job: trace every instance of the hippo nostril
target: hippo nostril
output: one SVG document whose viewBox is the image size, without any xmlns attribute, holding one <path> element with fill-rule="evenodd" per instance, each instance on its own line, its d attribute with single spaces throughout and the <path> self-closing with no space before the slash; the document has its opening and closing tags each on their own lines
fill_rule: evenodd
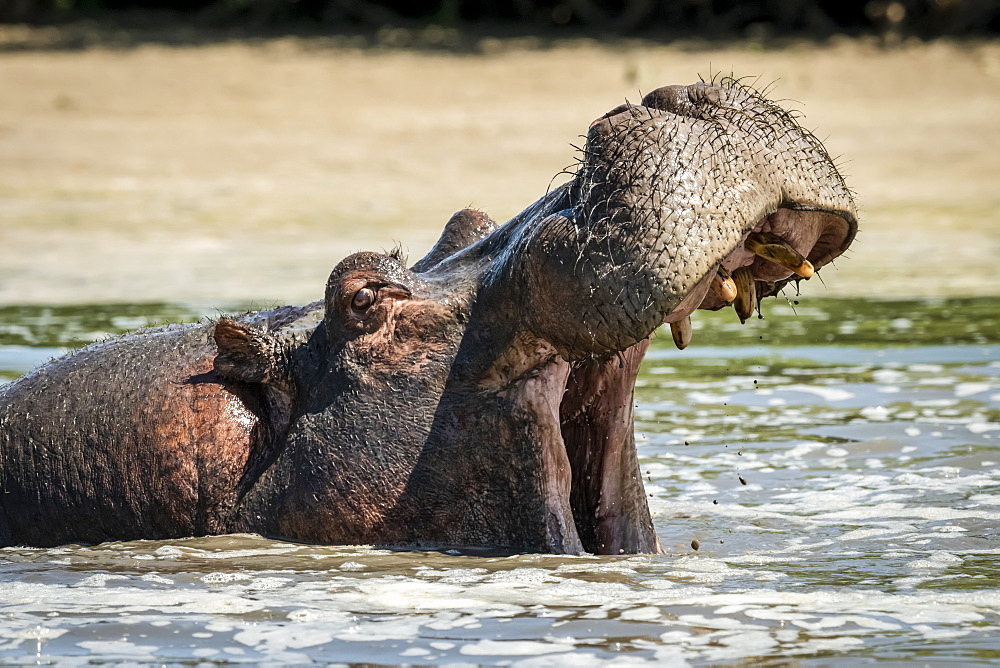
<svg viewBox="0 0 1000 668">
<path fill-rule="evenodd" d="M 355 294 L 352 301 L 352 305 L 356 310 L 363 311 L 368 309 L 375 302 L 375 295 L 373 290 L 369 288 L 362 288 Z"/>
<path fill-rule="evenodd" d="M 697 83 L 687 87 L 687 92 L 689 100 L 696 105 L 705 102 L 718 106 L 722 103 L 721 91 L 717 86 L 701 83 Z"/>
</svg>

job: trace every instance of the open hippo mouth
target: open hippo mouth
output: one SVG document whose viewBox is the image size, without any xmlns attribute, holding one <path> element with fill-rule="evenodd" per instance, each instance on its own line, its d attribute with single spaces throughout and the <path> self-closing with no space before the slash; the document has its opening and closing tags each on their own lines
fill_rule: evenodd
<svg viewBox="0 0 1000 668">
<path fill-rule="evenodd" d="M 560 401 L 559 418 L 570 471 L 572 515 L 582 547 L 589 552 L 609 554 L 663 551 L 649 520 L 634 444 L 633 423 L 634 387 L 639 368 L 649 344 L 648 338 L 605 360 L 584 360 L 573 363 Z M 776 295 L 788 282 L 811 278 L 817 270 L 845 252 L 858 228 L 854 220 L 836 213 L 781 209 L 761 219 L 748 230 L 738 246 L 720 261 L 717 269 L 695 285 L 672 311 L 665 316 L 675 345 L 682 350 L 691 342 L 691 314 L 698 309 L 715 310 L 733 305 L 741 322 L 746 322 L 762 297 Z"/>
<path fill-rule="evenodd" d="M 697 308 L 714 310 L 731 305 L 744 323 L 763 297 L 777 294 L 788 282 L 808 279 L 846 250 L 858 232 L 853 198 L 821 144 L 778 106 L 731 80 L 718 85 L 668 86 L 647 95 L 640 106 L 622 105 L 592 123 L 581 164 L 565 198 L 534 214 L 536 219 L 548 216 L 533 240 L 545 250 L 540 260 L 528 260 L 529 283 L 534 294 L 546 294 L 546 313 L 566 314 L 549 320 L 566 323 L 574 319 L 564 311 L 575 309 L 578 327 L 536 325 L 534 331 L 555 346 L 570 368 L 564 384 L 556 383 L 559 433 L 552 435 L 555 450 L 565 449 L 562 489 L 569 487 L 573 523 L 583 549 L 596 553 L 655 552 L 661 549 L 651 525 L 634 444 L 632 411 L 635 380 L 652 331 L 661 323 L 669 323 L 674 343 L 683 350 L 691 341 L 691 315 Z M 574 236 L 573 243 L 549 241 Z M 544 275 L 547 285 L 530 279 Z"/>
<path fill-rule="evenodd" d="M 760 298 L 776 295 L 790 282 L 809 279 L 823 266 L 842 254 L 852 242 L 857 230 L 856 220 L 837 213 L 780 208 L 775 212 L 762 218 L 744 237 L 739 245 L 721 261 L 715 273 L 702 280 L 664 320 L 669 324 L 674 342 L 679 349 L 685 349 L 691 340 L 691 315 L 696 309 L 715 310 L 733 306 L 742 324 L 758 309 Z"/>
<path fill-rule="evenodd" d="M 592 553 L 662 552 L 649 519 L 634 446 L 633 423 L 634 387 L 639 368 L 649 344 L 648 338 L 604 360 L 585 360 L 572 363 L 559 408 L 560 432 L 569 464 L 571 488 L 570 505 L 582 548 Z M 669 324 L 674 344 L 682 350 L 691 342 L 691 314 L 696 308 L 714 310 L 733 305 L 741 322 L 745 322 L 762 297 L 777 294 L 789 281 L 807 278 L 846 250 L 857 227 L 851 220 L 829 212 L 802 212 L 781 208 L 749 229 L 741 243 L 720 261 L 718 268 L 700 281 L 663 320 Z"/>
<path fill-rule="evenodd" d="M 280 331 L 262 333 L 230 320 L 216 326 L 216 370 L 225 377 L 266 385 L 261 405 L 287 406 L 261 474 L 244 485 L 241 529 L 300 540 L 421 546 L 488 546 L 527 551 L 617 553 L 661 552 L 644 493 L 633 434 L 633 391 L 639 367 L 654 330 L 667 321 L 679 348 L 691 342 L 691 312 L 733 305 L 742 321 L 750 317 L 759 299 L 818 271 L 848 248 L 858 230 L 852 196 L 820 143 L 782 109 L 734 81 L 659 88 L 637 105 L 622 105 L 592 123 L 576 175 L 501 227 L 480 212 L 465 210 L 452 217 L 431 253 L 407 270 L 398 254 L 359 253 L 342 261 L 328 279 L 322 324 L 302 346 L 286 344 Z"/>
</svg>

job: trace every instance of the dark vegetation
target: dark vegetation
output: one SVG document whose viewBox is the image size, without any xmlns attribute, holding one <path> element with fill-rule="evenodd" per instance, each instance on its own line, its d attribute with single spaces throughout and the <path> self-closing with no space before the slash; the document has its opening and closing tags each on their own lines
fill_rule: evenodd
<svg viewBox="0 0 1000 668">
<path fill-rule="evenodd" d="M 823 38 L 838 34 L 875 35 L 890 41 L 911 37 L 928 39 L 943 36 L 992 36 L 1000 32 L 1000 0 L 759 0 L 744 2 L 736 0 L 0 0 L 0 22 L 46 25 L 64 25 L 86 21 L 122 29 L 151 30 L 177 24 L 204 31 L 372 35 L 388 27 L 405 30 L 396 37 L 407 42 L 406 30 L 417 33 L 435 28 L 442 46 L 464 32 L 519 36 L 625 35 L 662 41 L 694 36 L 709 39 L 747 38 L 758 41 L 784 37 Z"/>
</svg>

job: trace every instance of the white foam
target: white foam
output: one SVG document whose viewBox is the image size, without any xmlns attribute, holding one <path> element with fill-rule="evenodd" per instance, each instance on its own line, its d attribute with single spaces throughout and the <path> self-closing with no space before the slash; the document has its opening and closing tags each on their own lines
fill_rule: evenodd
<svg viewBox="0 0 1000 668">
<path fill-rule="evenodd" d="M 252 647 L 258 651 L 268 653 L 285 650 L 289 648 L 298 649 L 312 647 L 330 642 L 334 639 L 334 635 L 325 623 L 321 625 L 315 624 L 308 624 L 285 626 L 251 626 L 235 634 L 232 638 L 237 642 Z"/>
<path fill-rule="evenodd" d="M 340 565 L 339 569 L 343 571 L 350 572 L 358 572 L 366 570 L 367 568 L 364 564 L 354 561 L 347 561 Z"/>
<path fill-rule="evenodd" d="M 904 383 L 908 381 L 909 377 L 907 373 L 895 369 L 885 368 L 877 369 L 871 372 L 872 377 L 876 382 L 881 384 L 892 385 Z"/>
<path fill-rule="evenodd" d="M 749 624 L 730 617 L 708 617 L 698 614 L 692 614 L 690 615 L 682 615 L 677 618 L 678 622 L 684 625 L 692 627 L 710 629 L 739 629 L 743 630 L 762 629 L 766 627 Z"/>
<path fill-rule="evenodd" d="M 839 388 L 816 385 L 793 384 L 782 387 L 782 391 L 803 393 L 816 396 L 828 402 L 836 402 L 849 400 L 855 396 L 852 392 Z"/>
<path fill-rule="evenodd" d="M 963 382 L 955 385 L 954 392 L 955 396 L 961 398 L 971 396 L 991 390 L 993 387 L 991 384 L 982 382 Z"/>
<path fill-rule="evenodd" d="M 722 404 L 731 401 L 731 396 L 726 394 L 722 394 L 700 391 L 694 391 L 687 394 L 687 399 L 690 404 Z"/>
<path fill-rule="evenodd" d="M 33 612 L 44 613 L 51 610 L 51 601 L 59 601 L 60 605 L 78 614 L 86 613 L 101 614 L 111 608 L 119 612 L 128 613 L 151 611 L 181 613 L 204 613 L 243 614 L 265 608 L 262 602 L 224 593 L 157 590 L 153 596 L 147 589 L 117 586 L 104 595 L 96 595 L 93 586 L 66 587 L 61 585 L 19 582 L 0 582 L 0 600 L 5 601 L 8 609 L 13 603 L 19 612 Z M 99 577 L 100 588 L 107 580 Z"/>
<path fill-rule="evenodd" d="M 964 560 L 959 556 L 943 552 L 933 552 L 928 558 L 912 561 L 906 564 L 907 567 L 915 569 L 947 569 L 962 564 Z"/>
<path fill-rule="evenodd" d="M 241 571 L 239 572 L 214 572 L 206 574 L 200 579 L 207 584 L 220 584 L 253 579 L 250 574 Z"/>
<path fill-rule="evenodd" d="M 861 639 L 852 637 L 840 637 L 838 638 L 827 638 L 811 639 L 804 643 L 800 646 L 786 649 L 788 653 L 794 655 L 826 653 L 827 652 L 845 652 L 863 645 L 864 643 Z"/>
<path fill-rule="evenodd" d="M 976 422 L 972 422 L 965 427 L 974 434 L 981 434 L 990 431 L 1000 430 L 1000 423 Z"/>
<path fill-rule="evenodd" d="M 293 582 L 292 578 L 282 577 L 260 577 L 258 578 L 254 578 L 247 586 L 251 589 L 276 589 L 287 585 Z"/>
<path fill-rule="evenodd" d="M 914 624 L 912 629 L 922 634 L 924 638 L 929 640 L 942 639 L 950 639 L 964 637 L 970 635 L 970 630 L 966 629 L 944 628 L 939 628 L 924 624 Z"/>
<path fill-rule="evenodd" d="M 57 638 L 65 634 L 69 630 L 64 628 L 54 628 L 38 624 L 21 628 L 10 628 L 0 627 L 0 637 L 4 638 L 41 641 L 45 641 Z"/>
<path fill-rule="evenodd" d="M 156 645 L 139 645 L 126 641 L 82 641 L 75 644 L 93 653 L 101 655 L 106 660 L 155 660 Z"/>
<path fill-rule="evenodd" d="M 872 421 L 885 421 L 889 419 L 890 413 L 888 409 L 882 406 L 867 406 L 860 409 L 861 415 Z"/>
<path fill-rule="evenodd" d="M 619 615 L 619 619 L 631 621 L 654 621 L 662 618 L 662 614 L 658 607 L 652 606 L 642 606 L 624 611 Z"/>
<path fill-rule="evenodd" d="M 572 649 L 572 645 L 530 641 L 500 640 L 483 639 L 475 643 L 463 645 L 459 650 L 461 654 L 475 656 L 517 656 L 536 655 L 567 652 Z"/>
<path fill-rule="evenodd" d="M 108 582 L 119 581 L 129 581 L 128 576 L 110 573 L 96 573 L 96 574 L 88 576 L 76 583 L 78 587 L 88 587 L 101 588 L 106 587 Z"/>
<path fill-rule="evenodd" d="M 875 527 L 852 530 L 838 536 L 837 539 L 841 541 L 862 540 L 867 540 L 877 537 L 883 538 L 888 537 L 897 537 L 903 534 L 911 533 L 915 530 L 913 525 L 907 525 L 888 527 Z"/>
</svg>

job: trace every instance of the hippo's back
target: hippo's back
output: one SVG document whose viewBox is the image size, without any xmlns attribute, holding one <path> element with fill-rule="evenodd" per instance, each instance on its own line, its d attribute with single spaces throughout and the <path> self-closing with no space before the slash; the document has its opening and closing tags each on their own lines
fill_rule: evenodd
<svg viewBox="0 0 1000 668">
<path fill-rule="evenodd" d="M 235 500 L 235 489 L 259 430 L 254 397 L 248 388 L 221 379 L 212 369 L 215 352 L 209 324 L 159 327 L 97 343 L 49 363 L 0 390 L 0 545 L 19 544 L 44 545 L 138 538 L 161 538 L 224 532 Z"/>
</svg>

